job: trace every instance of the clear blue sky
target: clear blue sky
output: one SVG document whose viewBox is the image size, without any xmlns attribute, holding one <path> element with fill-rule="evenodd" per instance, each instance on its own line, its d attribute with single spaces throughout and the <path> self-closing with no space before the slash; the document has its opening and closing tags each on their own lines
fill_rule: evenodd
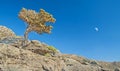
<svg viewBox="0 0 120 71">
<path fill-rule="evenodd" d="M 102 60 L 107 61 L 120 61 L 120 0 L 0 0 L 0 25 L 2 25 L 6 26 L 10 28 L 18 35 L 19 35 L 23 36 L 26 26 L 24 22 L 18 18 L 18 14 L 21 8 L 24 7 L 30 9 L 32 9 L 38 11 L 42 8 L 53 15 L 56 19 L 57 20 L 55 24 L 53 24 L 54 27 L 52 31 L 52 34 L 48 35 L 48 34 L 39 35 L 33 32 L 29 34 L 29 39 L 32 40 L 39 40 L 48 44 L 51 45 L 55 46 L 58 49 L 63 53 L 71 54 L 75 54 L 86 57 L 92 59 Z"/>
</svg>

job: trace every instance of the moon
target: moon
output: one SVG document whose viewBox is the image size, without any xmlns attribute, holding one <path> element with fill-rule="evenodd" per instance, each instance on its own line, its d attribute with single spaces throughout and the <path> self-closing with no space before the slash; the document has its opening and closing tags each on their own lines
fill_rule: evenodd
<svg viewBox="0 0 120 71">
<path fill-rule="evenodd" d="M 96 27 L 94 28 L 97 33 L 99 31 L 98 27 Z"/>
</svg>

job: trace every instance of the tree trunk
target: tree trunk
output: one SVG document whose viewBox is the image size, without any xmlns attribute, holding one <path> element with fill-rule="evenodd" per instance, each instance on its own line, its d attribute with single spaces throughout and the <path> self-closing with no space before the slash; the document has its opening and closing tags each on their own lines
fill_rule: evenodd
<svg viewBox="0 0 120 71">
<path fill-rule="evenodd" d="M 32 30 L 31 26 L 27 26 L 27 28 L 24 34 L 24 39 L 23 46 L 25 46 L 26 45 L 28 40 L 28 36 L 29 32 L 33 31 Z"/>
</svg>

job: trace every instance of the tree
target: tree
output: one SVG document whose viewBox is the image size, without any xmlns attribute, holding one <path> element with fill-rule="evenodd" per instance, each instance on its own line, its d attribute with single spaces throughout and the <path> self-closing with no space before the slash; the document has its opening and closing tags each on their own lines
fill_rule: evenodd
<svg viewBox="0 0 120 71">
<path fill-rule="evenodd" d="M 27 24 L 27 28 L 24 34 L 24 37 L 26 41 L 28 38 L 28 33 L 32 31 L 34 31 L 38 33 L 38 34 L 47 33 L 51 33 L 52 26 L 50 25 L 45 24 L 48 22 L 54 23 L 56 21 L 54 17 L 50 14 L 45 11 L 46 10 L 40 9 L 40 12 L 38 13 L 33 10 L 28 10 L 24 8 L 23 7 L 19 14 L 19 18 L 26 22 Z"/>
</svg>

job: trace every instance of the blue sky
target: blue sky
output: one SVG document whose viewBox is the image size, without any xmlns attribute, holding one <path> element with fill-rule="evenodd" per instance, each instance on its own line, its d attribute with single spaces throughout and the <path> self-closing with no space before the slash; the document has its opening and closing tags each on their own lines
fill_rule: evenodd
<svg viewBox="0 0 120 71">
<path fill-rule="evenodd" d="M 120 0 L 0 0 L 0 25 L 2 25 L 6 26 L 10 28 L 18 35 L 23 36 L 26 27 L 26 23 L 25 23 L 21 20 L 18 18 L 18 14 L 22 7 L 24 7 L 28 9 L 32 9 L 37 11 L 37 12 L 42 8 L 53 15 L 56 19 L 57 20 L 55 24 L 53 24 L 53 27 L 52 34 L 47 34 L 39 35 L 33 32 L 32 31 L 29 35 L 29 39 L 32 40 L 39 40 L 48 44 L 51 45 L 55 46 L 58 49 L 63 53 L 71 54 L 75 54 L 86 57 L 92 59 L 108 61 L 120 61 L 120 30 Z M 97 30 L 94 29 L 97 28 Z"/>
</svg>

